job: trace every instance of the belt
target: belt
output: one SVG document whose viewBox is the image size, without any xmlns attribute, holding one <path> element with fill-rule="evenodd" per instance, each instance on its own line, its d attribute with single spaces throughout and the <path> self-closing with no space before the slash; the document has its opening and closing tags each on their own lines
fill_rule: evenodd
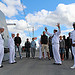
<svg viewBox="0 0 75 75">
<path fill-rule="evenodd" d="M 73 41 L 74 43 L 75 41 L 75 40 Z"/>
<path fill-rule="evenodd" d="M 73 47 L 75 47 L 75 44 L 72 44 Z"/>
</svg>

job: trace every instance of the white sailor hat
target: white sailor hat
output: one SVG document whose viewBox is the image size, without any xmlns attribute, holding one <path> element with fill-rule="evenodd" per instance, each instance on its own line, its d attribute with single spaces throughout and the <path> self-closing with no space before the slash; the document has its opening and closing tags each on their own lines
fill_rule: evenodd
<svg viewBox="0 0 75 75">
<path fill-rule="evenodd" d="M 57 31 L 57 29 L 53 29 L 56 31 Z"/>
<path fill-rule="evenodd" d="M 4 29 L 4 27 L 0 27 L 0 29 Z"/>
</svg>

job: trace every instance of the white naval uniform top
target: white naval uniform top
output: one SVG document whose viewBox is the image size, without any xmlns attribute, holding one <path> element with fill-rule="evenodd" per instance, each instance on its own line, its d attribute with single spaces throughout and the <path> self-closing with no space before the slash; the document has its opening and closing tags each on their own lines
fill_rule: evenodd
<svg viewBox="0 0 75 75">
<path fill-rule="evenodd" d="M 71 33 L 70 37 L 72 40 L 72 44 L 75 44 L 75 31 L 74 29 Z"/>
<path fill-rule="evenodd" d="M 15 45 L 14 40 L 11 36 L 8 41 L 8 47 L 11 48 L 15 48 Z"/>
<path fill-rule="evenodd" d="M 48 35 L 52 37 L 53 36 L 52 40 L 52 44 L 59 44 L 59 36 L 61 32 L 60 28 L 56 33 L 52 34 L 48 32 L 46 32 Z"/>
<path fill-rule="evenodd" d="M 2 37 L 0 33 L 0 52 L 3 50 L 4 46 L 4 39 L 3 41 Z"/>
<path fill-rule="evenodd" d="M 4 39 L 3 41 L 2 37 L 0 33 L 0 46 L 4 46 Z"/>
</svg>

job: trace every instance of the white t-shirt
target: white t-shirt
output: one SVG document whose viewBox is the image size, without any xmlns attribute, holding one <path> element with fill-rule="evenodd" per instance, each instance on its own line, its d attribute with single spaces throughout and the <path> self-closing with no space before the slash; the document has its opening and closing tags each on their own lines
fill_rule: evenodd
<svg viewBox="0 0 75 75">
<path fill-rule="evenodd" d="M 72 39 L 72 43 L 75 44 L 75 31 L 74 29 L 71 33 L 70 38 Z"/>
<path fill-rule="evenodd" d="M 53 36 L 52 40 L 52 44 L 56 43 L 54 44 L 59 44 L 59 36 L 61 32 L 61 30 L 58 30 L 56 33 L 52 34 L 48 32 L 46 32 L 49 36 Z"/>
</svg>

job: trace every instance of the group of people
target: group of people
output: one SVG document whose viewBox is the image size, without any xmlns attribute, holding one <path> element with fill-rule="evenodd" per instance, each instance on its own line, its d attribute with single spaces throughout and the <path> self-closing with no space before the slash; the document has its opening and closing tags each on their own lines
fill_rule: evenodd
<svg viewBox="0 0 75 75">
<path fill-rule="evenodd" d="M 40 60 L 43 56 L 43 58 L 46 58 L 46 54 L 47 52 L 48 59 L 51 60 L 51 58 L 54 58 L 55 62 L 52 64 L 58 65 L 62 65 L 62 60 L 63 62 L 65 56 L 64 54 L 66 50 L 66 59 L 70 58 L 69 57 L 69 49 L 70 49 L 72 53 L 71 52 L 72 56 L 72 60 L 74 57 L 74 65 L 71 67 L 72 69 L 75 68 L 75 23 L 73 23 L 73 27 L 74 29 L 73 31 L 69 33 L 69 38 L 68 36 L 66 40 L 64 35 L 63 38 L 61 35 L 60 37 L 61 31 L 60 25 L 59 22 L 56 26 L 58 27 L 58 30 L 54 29 L 53 34 L 49 33 L 47 27 L 45 27 L 45 31 L 43 31 L 43 35 L 42 33 L 40 40 L 39 38 L 39 56 Z M 11 34 L 12 38 L 11 36 L 8 41 L 9 52 L 10 50 L 9 57 L 9 63 L 12 64 L 16 63 L 15 59 L 16 55 L 16 49 L 18 49 L 19 54 L 21 60 L 22 58 L 20 45 L 21 43 L 21 37 L 20 39 L 19 34 L 18 32 L 16 37 L 15 38 L 15 34 Z M 26 57 L 29 58 L 30 56 L 30 51 L 31 49 L 31 54 L 34 60 L 35 57 L 36 45 L 35 39 L 33 37 L 31 42 L 30 43 L 28 38 L 27 37 L 27 41 L 25 43 Z M 3 67 L 2 62 L 4 54 L 4 41 L 1 35 L 1 34 L 4 30 L 4 28 L 0 28 L 0 48 L 1 46 L 0 51 L 0 68 L 1 68 Z M 48 38 L 49 35 L 49 40 Z"/>
<path fill-rule="evenodd" d="M 8 43 L 9 55 L 9 63 L 12 64 L 17 63 L 15 59 L 17 55 L 16 52 L 17 54 L 17 49 L 20 57 L 20 59 L 22 59 L 21 50 L 21 46 L 20 46 L 22 39 L 21 41 L 21 37 L 19 37 L 19 33 L 18 32 L 15 38 L 15 33 L 14 35 L 12 32 L 11 37 L 9 37 L 8 41 L 7 45 Z M 30 56 L 30 47 L 31 49 L 31 53 L 33 58 L 35 58 L 36 42 L 35 43 L 34 38 L 32 38 L 32 42 L 30 44 L 28 37 L 26 42 L 25 42 L 26 56 L 27 57 L 29 58 Z M 2 63 L 4 55 L 4 39 L 2 35 L 2 34 L 4 31 L 4 27 L 0 27 L 0 68 L 4 67 L 3 66 Z"/>
<path fill-rule="evenodd" d="M 29 58 L 30 56 L 30 51 L 31 49 L 31 53 L 33 60 L 35 57 L 36 46 L 36 42 L 35 42 L 33 37 L 31 42 L 30 44 L 28 37 L 27 40 L 25 43 L 26 56 L 26 58 Z"/>
<path fill-rule="evenodd" d="M 53 58 L 54 58 L 55 62 L 54 64 L 56 64 L 56 65 L 61 65 L 62 64 L 61 58 L 60 58 L 60 54 L 59 54 L 59 36 L 61 32 L 60 25 L 59 23 L 57 24 L 58 30 L 55 29 L 54 30 L 53 32 L 54 32 L 54 34 L 52 34 L 48 32 L 48 29 L 45 27 L 45 31 L 43 31 L 43 35 L 41 35 L 40 44 L 41 44 L 41 51 L 42 51 L 42 55 L 44 59 L 44 48 L 47 53 L 48 58 L 50 60 L 51 58 L 50 58 L 49 48 L 51 49 L 51 46 L 50 47 L 48 47 L 48 44 L 49 44 L 48 36 L 47 35 L 49 35 L 52 40 L 51 42 L 52 43 L 52 52 L 53 52 Z M 46 35 L 46 34 L 48 34 Z"/>
<path fill-rule="evenodd" d="M 17 48 L 19 53 L 20 59 L 22 59 L 20 46 L 21 42 L 21 37 L 20 39 L 19 34 L 18 32 L 16 37 L 15 38 L 15 34 L 11 34 L 11 36 L 8 40 L 8 44 L 7 42 L 8 46 L 9 52 L 9 63 L 11 64 L 18 63 L 15 61 L 16 53 Z M 3 66 L 2 63 L 4 55 L 4 39 L 2 35 L 2 34 L 4 31 L 4 27 L 0 27 L 0 68 L 4 67 Z"/>
<path fill-rule="evenodd" d="M 8 40 L 8 43 L 9 53 L 10 51 L 9 56 L 9 63 L 11 64 L 18 63 L 15 61 L 16 55 L 17 48 L 19 53 L 20 59 L 22 59 L 21 50 L 20 43 L 21 45 L 21 37 L 20 39 L 19 34 L 18 32 L 16 37 L 15 38 L 15 34 L 11 34 L 11 36 Z"/>
<path fill-rule="evenodd" d="M 41 35 L 40 43 L 39 44 L 41 48 L 41 49 L 39 47 L 39 51 L 40 50 L 42 51 L 42 55 L 44 59 L 44 48 L 47 53 L 49 60 L 51 56 L 53 59 L 54 57 L 55 62 L 53 64 L 57 65 L 61 65 L 63 60 L 64 60 L 64 58 L 65 56 L 67 60 L 69 57 L 69 48 L 71 50 L 72 58 L 73 60 L 74 58 L 74 65 L 71 67 L 72 69 L 75 68 L 75 49 L 74 51 L 75 47 L 75 24 L 74 22 L 73 25 L 74 30 L 71 32 L 70 32 L 68 37 L 67 38 L 66 40 L 65 37 L 66 36 L 60 36 L 61 32 L 60 25 L 59 23 L 57 24 L 58 30 L 54 29 L 53 33 L 54 31 L 54 34 L 49 33 L 47 27 L 45 27 L 45 31 L 43 31 L 43 35 Z M 49 35 L 49 42 L 48 40 L 48 36 L 46 35 Z M 50 51 L 50 55 L 49 53 Z M 66 55 L 65 53 L 66 51 Z"/>
</svg>

